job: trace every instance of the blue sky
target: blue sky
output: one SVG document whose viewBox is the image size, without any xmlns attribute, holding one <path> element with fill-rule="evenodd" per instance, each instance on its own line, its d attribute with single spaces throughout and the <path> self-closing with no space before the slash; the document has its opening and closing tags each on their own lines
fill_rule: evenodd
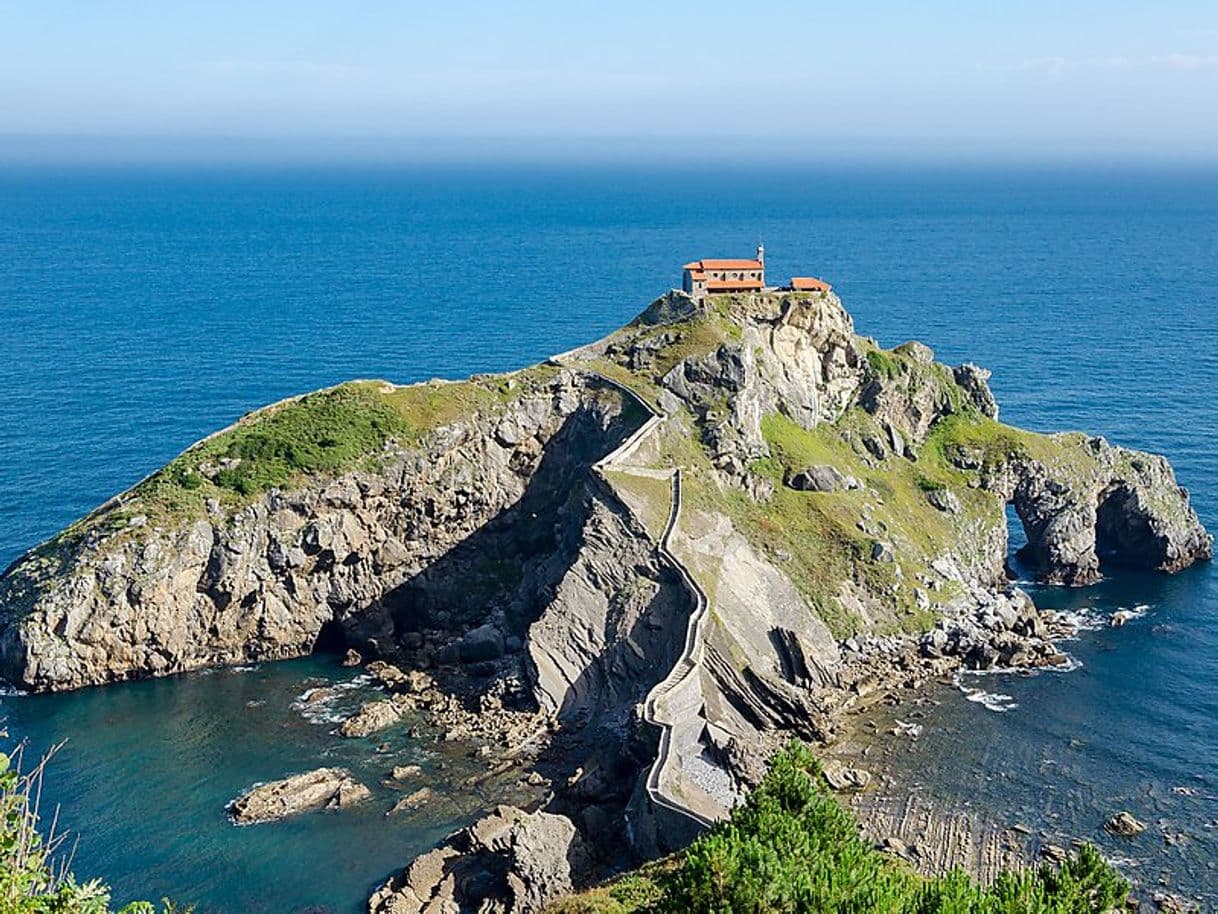
<svg viewBox="0 0 1218 914">
<path fill-rule="evenodd" d="M 702 144 L 742 154 L 1151 158 L 1218 159 L 1218 2 L 925 1 L 921 2 L 610 2 L 360 2 L 131 2 L 127 0 L 0 0 L 0 136 L 172 138 L 180 149 L 207 138 L 293 148 L 546 150 L 688 150 Z"/>
</svg>

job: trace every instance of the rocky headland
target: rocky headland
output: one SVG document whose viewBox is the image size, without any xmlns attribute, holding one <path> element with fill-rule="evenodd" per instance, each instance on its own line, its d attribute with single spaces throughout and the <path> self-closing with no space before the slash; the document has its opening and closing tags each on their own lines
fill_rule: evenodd
<svg viewBox="0 0 1218 914">
<path fill-rule="evenodd" d="M 912 685 L 957 669 L 1060 664 L 1052 618 L 1008 578 L 1006 507 L 1012 505 L 1028 535 L 1023 557 L 1043 582 L 1088 585 L 1111 566 L 1173 573 L 1212 556 L 1212 544 L 1166 460 L 1078 433 L 1042 435 L 1002 424 L 983 368 L 941 365 L 920 342 L 885 350 L 859 334 L 833 293 L 766 293 L 695 300 L 672 292 L 609 338 L 513 374 L 407 386 L 358 381 L 263 408 L 188 450 L 170 464 L 21 558 L 0 577 L 0 673 L 26 690 L 53 691 L 327 650 L 356 651 L 386 692 L 341 726 L 344 737 L 372 737 L 407 712 L 426 712 L 444 738 L 476 744 L 494 773 L 516 767 L 540 789 L 535 809 L 500 808 L 394 876 L 371 900 L 372 911 L 531 910 L 630 855 L 644 859 L 675 849 L 725 814 L 759 777 L 768 751 L 791 736 L 828 740 L 846 710 L 895 682 Z"/>
</svg>

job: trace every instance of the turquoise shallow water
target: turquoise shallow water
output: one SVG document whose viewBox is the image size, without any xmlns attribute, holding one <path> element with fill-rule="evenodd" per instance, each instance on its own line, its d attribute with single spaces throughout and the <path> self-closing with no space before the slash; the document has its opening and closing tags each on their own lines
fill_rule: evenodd
<svg viewBox="0 0 1218 914">
<path fill-rule="evenodd" d="M 354 911 L 376 882 L 498 798 L 493 788 L 480 795 L 465 789 L 443 789 L 485 769 L 459 754 L 442 754 L 443 745 L 413 740 L 400 727 L 370 740 L 343 740 L 332 733 L 339 716 L 380 695 L 355 671 L 341 669 L 331 656 L 122 685 L 70 695 L 10 698 L 5 701 L 8 729 L 39 744 L 46 739 L 67 739 L 47 773 L 46 794 L 67 804 L 65 822 L 78 837 L 77 871 L 106 875 L 125 898 L 137 892 L 199 900 L 203 911 L 275 912 L 317 910 Z M 236 828 L 226 817 L 225 804 L 254 784 L 324 765 L 342 765 L 375 791 L 372 799 L 358 808 Z M 433 786 L 438 797 L 417 812 L 385 816 L 395 800 L 423 785 Z M 424 773 L 401 787 L 386 784 L 386 774 L 396 765 L 419 765 Z M 301 707 L 300 697 L 323 684 L 340 688 L 337 700 Z"/>
<path fill-rule="evenodd" d="M 325 170 L 7 170 L 0 179 L 0 557 L 5 562 L 209 432 L 261 403 L 354 376 L 412 380 L 516 367 L 589 340 L 623 323 L 678 278 L 677 267 L 694 256 L 746 254 L 764 239 L 772 277 L 813 272 L 832 281 L 863 331 L 889 346 L 916 336 L 949 361 L 973 360 L 995 370 L 993 385 L 1008 420 L 1043 430 L 1083 428 L 1169 455 L 1210 528 L 1218 527 L 1217 342 L 1213 319 L 1218 300 L 1218 172 L 658 170 Z M 381 770 L 372 745 L 344 746 L 289 707 L 306 678 L 347 675 L 320 659 L 59 697 L 3 699 L 10 731 L 40 748 L 69 737 L 47 790 L 79 837 L 77 871 L 108 876 L 121 896 L 167 894 L 200 902 L 204 911 L 356 909 L 367 888 L 455 820 L 440 807 L 425 820 L 385 821 L 378 807 L 250 830 L 226 825 L 221 807 L 237 788 L 346 753 L 345 761 L 371 773 Z M 1151 607 L 1127 628 L 1086 633 L 1073 649 L 1083 666 L 1071 674 L 989 683 L 1019 706 L 999 714 L 949 692 L 911 761 L 911 778 L 948 800 L 1043 817 L 1067 832 L 1095 835 L 1097 816 L 1119 799 L 1142 817 L 1183 819 L 1197 836 L 1184 851 L 1163 851 L 1159 834 L 1121 851 L 1186 888 L 1218 893 L 1215 873 L 1196 861 L 1213 857 L 1218 734 L 1215 571 L 1207 566 L 1174 578 L 1117 579 L 1087 591 L 1038 593 L 1042 603 Z M 1185 777 L 1204 789 L 1184 800 L 1169 792 Z"/>
</svg>

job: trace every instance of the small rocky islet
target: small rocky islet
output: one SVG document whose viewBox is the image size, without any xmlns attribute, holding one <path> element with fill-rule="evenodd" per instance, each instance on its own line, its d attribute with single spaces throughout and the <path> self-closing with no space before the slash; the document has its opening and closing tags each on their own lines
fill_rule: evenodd
<svg viewBox="0 0 1218 914">
<path fill-rule="evenodd" d="M 671 292 L 610 337 L 520 372 L 406 386 L 357 381 L 256 410 L 16 561 L 0 579 L 0 673 L 26 690 L 51 692 L 216 666 L 294 657 L 339 644 L 385 691 L 340 725 L 340 736 L 359 740 L 422 714 L 442 739 L 475 747 L 493 777 L 516 771 L 539 795 L 531 808 L 501 806 L 394 874 L 370 899 L 370 912 L 472 909 L 529 911 L 620 866 L 673 851 L 727 813 L 761 776 L 767 755 L 793 735 L 814 742 L 832 741 L 846 712 L 895 683 L 911 688 L 959 669 L 1058 666 L 1061 622 L 1009 580 L 1005 507 L 1013 504 L 1028 537 L 1021 557 L 1041 581 L 1079 586 L 1098 581 L 1105 565 L 1171 573 L 1212 557 L 1212 544 L 1166 460 L 1078 433 L 1041 435 L 1002 424 L 983 368 L 940 365 L 920 342 L 885 350 L 859 334 L 837 297 L 828 289 L 697 297 Z M 256 822 L 364 801 L 368 790 L 340 769 L 324 769 L 257 786 L 230 806 L 235 822 Z M 842 790 L 866 787 L 867 771 L 829 767 Z"/>
</svg>

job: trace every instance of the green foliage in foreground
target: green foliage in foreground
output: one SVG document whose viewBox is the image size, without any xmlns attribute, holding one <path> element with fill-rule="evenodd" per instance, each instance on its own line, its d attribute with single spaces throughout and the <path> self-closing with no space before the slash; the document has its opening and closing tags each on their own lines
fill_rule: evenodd
<svg viewBox="0 0 1218 914">
<path fill-rule="evenodd" d="M 982 887 L 961 872 L 931 879 L 918 875 L 901 862 L 874 849 L 860 837 L 854 820 L 822 785 L 819 766 L 807 749 L 794 743 L 774 758 L 764 781 L 730 819 L 702 837 L 667 865 L 654 865 L 582 895 L 560 901 L 547 914 L 793 914 L 1095 914 L 1123 907 L 1128 885 L 1090 846 L 1084 846 L 1058 870 L 1048 866 L 1002 875 L 992 887 Z"/>
<path fill-rule="evenodd" d="M 111 914 L 109 887 L 97 880 L 78 883 L 56 853 L 63 841 L 63 836 L 51 832 L 44 836 L 40 830 L 37 799 L 45 760 L 28 773 L 22 773 L 10 755 L 0 752 L 0 914 Z M 148 902 L 135 902 L 121 909 L 120 914 L 155 914 L 157 909 Z M 165 914 L 188 914 L 166 900 L 161 910 Z"/>
</svg>

